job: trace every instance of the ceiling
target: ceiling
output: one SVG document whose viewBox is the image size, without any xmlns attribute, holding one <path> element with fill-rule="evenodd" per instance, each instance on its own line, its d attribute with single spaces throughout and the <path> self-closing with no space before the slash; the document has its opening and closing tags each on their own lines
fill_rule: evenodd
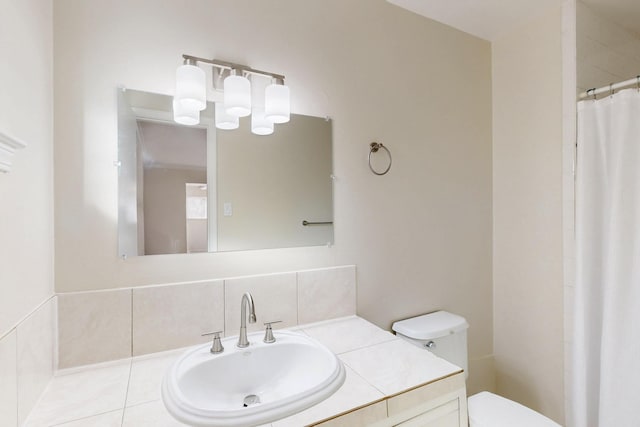
<svg viewBox="0 0 640 427">
<path fill-rule="evenodd" d="M 604 17 L 626 29 L 640 35 L 640 0 L 581 0 L 581 2 L 588 6 L 595 13 Z"/>
<path fill-rule="evenodd" d="M 387 0 L 388 2 L 486 40 L 493 41 L 517 26 L 541 10 L 562 4 L 562 0 Z M 608 18 L 622 27 L 640 34 L 640 0 L 580 0 L 598 14 Z"/>
<path fill-rule="evenodd" d="M 206 169 L 206 129 L 155 122 L 138 120 L 138 134 L 142 148 L 142 156 L 145 167 L 149 166 L 198 169 Z"/>
<path fill-rule="evenodd" d="M 536 12 L 555 5 L 559 6 L 563 0 L 387 0 L 388 2 L 455 28 L 486 40 L 493 41 L 525 21 L 531 16 L 535 16 Z M 600 0 L 605 3 L 611 0 Z"/>
</svg>

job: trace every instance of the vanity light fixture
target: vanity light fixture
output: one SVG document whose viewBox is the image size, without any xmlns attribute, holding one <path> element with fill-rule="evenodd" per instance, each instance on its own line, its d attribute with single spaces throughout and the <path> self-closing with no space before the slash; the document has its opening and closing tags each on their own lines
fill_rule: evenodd
<svg viewBox="0 0 640 427">
<path fill-rule="evenodd" d="M 283 80 L 281 79 L 274 78 L 269 86 L 266 87 L 265 92 L 265 111 L 266 119 L 278 124 L 289 122 L 290 118 L 290 94 L 289 87 L 285 85 Z"/>
<path fill-rule="evenodd" d="M 267 84 L 271 82 L 271 78 L 264 78 L 261 76 L 252 76 L 252 102 L 251 125 L 251 132 L 257 135 L 271 135 L 274 131 L 274 122 L 267 119 L 265 111 L 265 101 Z"/>
<path fill-rule="evenodd" d="M 226 113 L 232 116 L 239 117 L 245 117 L 251 115 L 251 106 L 252 102 L 251 95 L 251 83 L 247 77 L 240 75 L 238 69 L 231 69 L 230 75 L 224 78 L 224 105 Z"/>
<path fill-rule="evenodd" d="M 173 103 L 173 109 L 174 121 L 180 124 L 187 125 L 195 125 L 199 123 L 200 119 L 200 111 L 197 107 L 190 103 L 182 103 L 177 99 L 174 98 Z"/>
<path fill-rule="evenodd" d="M 178 108 L 183 108 L 190 111 L 196 110 L 200 111 L 206 109 L 206 79 L 204 70 L 197 66 L 194 60 L 185 58 L 184 64 L 179 67 L 176 72 L 176 85 L 175 100 L 178 104 Z"/>
<path fill-rule="evenodd" d="M 224 104 L 220 102 L 215 102 L 215 124 L 218 129 L 229 130 L 233 130 L 239 128 L 239 117 L 228 114 L 225 108 L 224 109 Z"/>
<path fill-rule="evenodd" d="M 199 124 L 200 111 L 206 109 L 206 95 L 207 89 L 205 71 L 197 65 L 204 64 L 212 65 L 213 89 L 223 91 L 224 103 L 216 102 L 215 117 L 216 127 L 220 129 L 236 129 L 239 125 L 239 117 L 252 116 L 252 132 L 259 135 L 267 135 L 273 133 L 274 123 L 287 123 L 290 117 L 290 90 L 284 83 L 284 75 L 258 70 L 247 66 L 213 59 L 206 59 L 183 54 L 184 64 L 179 67 L 176 73 L 176 88 L 174 100 L 174 120 L 178 123 L 189 125 Z M 252 95 L 250 78 L 263 77 L 271 79 L 271 83 L 264 91 L 264 98 L 257 102 Z"/>
<path fill-rule="evenodd" d="M 260 135 L 271 135 L 274 131 L 274 122 L 269 120 L 266 116 L 265 112 L 264 107 L 256 107 L 252 110 L 251 125 L 251 130 L 253 134 Z"/>
</svg>

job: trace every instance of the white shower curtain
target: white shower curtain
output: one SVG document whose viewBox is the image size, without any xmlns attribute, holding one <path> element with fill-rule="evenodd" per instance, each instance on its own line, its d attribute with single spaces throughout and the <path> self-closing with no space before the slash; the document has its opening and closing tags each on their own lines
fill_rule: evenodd
<svg viewBox="0 0 640 427">
<path fill-rule="evenodd" d="M 628 89 L 600 100 L 581 101 L 578 105 L 578 144 L 576 188 L 576 276 L 573 311 L 572 363 L 568 368 L 571 375 L 568 418 L 572 427 L 640 427 L 640 93 L 635 89 Z"/>
</svg>

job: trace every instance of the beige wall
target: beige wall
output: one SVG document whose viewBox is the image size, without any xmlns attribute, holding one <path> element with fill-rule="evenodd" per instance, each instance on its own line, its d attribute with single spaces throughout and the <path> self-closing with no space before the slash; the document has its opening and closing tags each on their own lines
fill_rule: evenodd
<svg viewBox="0 0 640 427">
<path fill-rule="evenodd" d="M 494 282 L 494 349 L 497 392 L 518 401 L 560 422 L 564 420 L 563 355 L 562 180 L 563 106 L 562 13 L 560 7 L 532 19 L 526 24 L 492 44 L 493 70 L 493 194 L 494 240 L 493 270 Z"/>
<path fill-rule="evenodd" d="M 186 183 L 206 183 L 206 170 L 163 167 L 146 167 L 144 171 L 144 209 L 145 217 L 144 221 L 145 249 L 145 254 L 167 254 L 186 253 L 187 249 L 186 189 Z"/>
<path fill-rule="evenodd" d="M 52 26 L 52 2 L 34 0 L 20 1 L 0 0 L 0 57 L 4 58 L 0 73 L 0 131 L 19 139 L 27 144 L 27 148 L 17 151 L 14 159 L 13 170 L 7 174 L 0 174 L 0 290 L 0 338 L 41 303 L 53 294 L 53 196 L 52 173 L 53 157 L 52 123 L 53 117 L 52 102 L 52 63 L 53 59 Z"/>
<path fill-rule="evenodd" d="M 277 127 L 272 136 L 257 136 L 250 132 L 250 119 L 243 119 L 239 130 L 217 132 L 217 230 L 218 236 L 217 243 L 219 251 L 317 245 L 322 245 L 333 242 L 333 226 L 303 226 L 301 221 L 333 221 L 332 184 L 332 125 L 323 118 L 295 115 L 289 123 Z M 227 202 L 232 205 L 233 215 L 224 216 L 224 206 Z"/>
<path fill-rule="evenodd" d="M 194 218 L 189 216 L 189 212 L 187 212 L 186 224 L 187 242 L 187 252 L 208 252 L 208 221 L 209 213 L 206 211 L 206 217 L 202 217 L 199 215 L 194 215 L 200 217 Z M 208 195 L 207 186 L 189 184 L 191 185 L 186 186 L 186 196 L 188 201 L 191 196 L 203 202 L 203 206 L 206 207 L 208 202 Z M 206 173 L 204 177 L 206 183 Z"/>
<path fill-rule="evenodd" d="M 473 360 L 492 353 L 491 242 L 491 56 L 489 43 L 378 0 L 334 0 L 307 2 L 284 0 L 261 2 L 242 0 L 192 0 L 186 9 L 182 1 L 115 1 L 57 0 L 55 4 L 56 108 L 56 289 L 60 292 L 132 286 L 304 269 L 343 264 L 358 265 L 358 314 L 385 328 L 393 321 L 440 308 L 464 315 L 470 322 L 470 355 Z M 117 143 L 115 86 L 120 85 L 141 90 L 172 94 L 175 70 L 183 53 L 229 60 L 285 74 L 292 93 L 293 112 L 333 118 L 335 246 L 206 254 L 117 258 L 117 171 L 113 166 Z M 366 163 L 370 141 L 382 141 L 393 153 L 393 168 L 384 178 L 372 175 Z"/>
<path fill-rule="evenodd" d="M 0 67 L 0 131 L 26 143 L 27 147 L 16 152 L 11 172 L 0 176 L 0 425 L 10 427 L 22 425 L 52 376 L 54 359 L 54 321 L 55 303 L 53 296 L 53 102 L 52 79 L 53 57 L 52 0 L 0 0 L 0 53 L 3 63 Z"/>
</svg>

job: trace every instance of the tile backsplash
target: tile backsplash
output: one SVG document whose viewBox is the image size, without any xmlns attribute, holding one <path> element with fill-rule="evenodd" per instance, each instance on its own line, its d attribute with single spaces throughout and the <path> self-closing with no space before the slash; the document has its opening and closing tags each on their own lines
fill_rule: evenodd
<svg viewBox="0 0 640 427">
<path fill-rule="evenodd" d="M 240 304 L 242 293 L 250 291 L 254 299 L 257 323 L 248 325 L 248 331 L 262 330 L 264 322 L 281 321 L 274 328 L 288 327 L 356 314 L 356 266 L 341 266 L 331 268 L 197 282 L 179 283 L 126 289 L 58 294 L 59 368 L 67 368 L 178 348 L 209 341 L 211 337 L 201 337 L 203 333 L 222 330 L 225 336 L 238 335 L 240 322 Z"/>
<path fill-rule="evenodd" d="M 273 327 L 290 327 L 298 325 L 297 307 L 297 300 L 298 288 L 297 273 L 286 273 L 264 276 L 258 276 L 225 280 L 225 336 L 238 335 L 240 326 L 240 308 L 241 298 L 244 292 L 251 292 L 254 302 L 257 322 L 253 324 L 247 324 L 248 333 L 263 330 L 265 322 L 281 321 L 281 323 L 273 325 Z"/>
<path fill-rule="evenodd" d="M 84 364 L 89 364 L 123 358 L 131 356 L 132 328 L 132 316 L 131 289 L 103 291 L 58 295 L 58 323 L 59 367 L 64 368 Z"/>
<path fill-rule="evenodd" d="M 18 424 L 22 425 L 30 412 L 37 402 L 41 393 L 45 388 L 53 375 L 54 364 L 53 359 L 55 344 L 55 330 L 54 326 L 55 312 L 55 302 L 53 298 L 42 305 L 19 324 L 16 329 L 18 394 Z"/>
<path fill-rule="evenodd" d="M 15 329 L 0 340 L 0 378 L 3 378 L 0 382 L 0 425 L 16 426 L 18 423 L 17 409 L 18 405 L 17 388 L 17 351 L 16 332 Z"/>
<path fill-rule="evenodd" d="M 298 324 L 304 324 L 311 323 L 333 318 L 348 316 L 356 313 L 355 267 L 351 268 L 337 268 L 306 271 L 297 273 L 298 287 Z M 327 283 L 331 283 L 331 292 L 326 292 Z"/>
<path fill-rule="evenodd" d="M 139 288 L 132 290 L 132 326 L 132 356 L 167 350 L 209 340 L 209 337 L 201 337 L 202 333 L 224 330 L 224 282 L 220 280 L 206 282 L 190 283 L 180 285 Z"/>
<path fill-rule="evenodd" d="M 52 377 L 54 372 L 55 324 L 56 300 L 52 295 L 30 313 L 5 335 L 0 338 L 0 426 L 13 426 L 22 425 Z"/>
</svg>

